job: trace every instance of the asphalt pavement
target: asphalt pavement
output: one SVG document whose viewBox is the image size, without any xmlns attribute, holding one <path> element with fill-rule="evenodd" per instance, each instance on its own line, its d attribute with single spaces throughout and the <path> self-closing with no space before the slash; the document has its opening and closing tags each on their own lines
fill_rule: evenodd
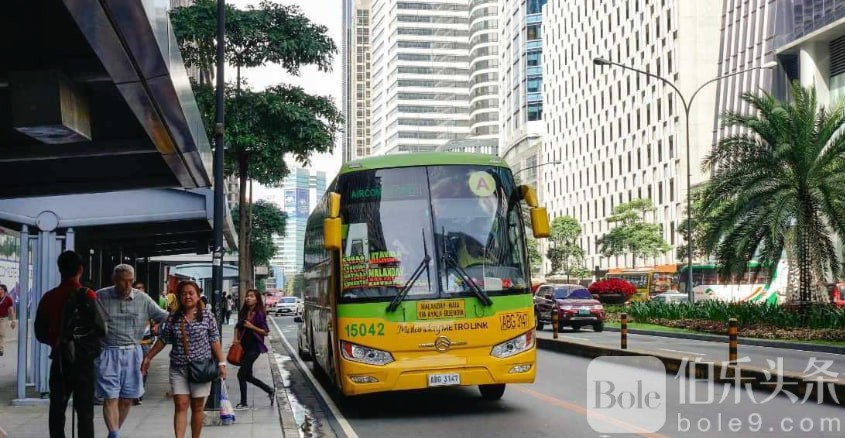
<svg viewBox="0 0 845 438">
<path fill-rule="evenodd" d="M 738 359 L 748 358 L 746 364 L 774 371 L 789 371 L 802 374 L 819 373 L 816 367 L 826 369 L 828 373 L 820 373 L 829 379 L 837 379 L 845 383 L 845 355 L 768 347 L 744 345 L 740 342 L 738 349 Z M 726 335 L 723 342 L 715 342 L 634 334 L 628 334 L 628 348 L 638 350 L 683 357 L 691 361 L 697 360 L 721 362 L 728 360 L 728 344 Z M 595 332 L 587 328 L 576 332 L 569 329 L 559 332 L 559 339 L 593 343 L 600 346 L 619 348 L 621 334 L 617 332 Z M 550 328 L 538 332 L 538 337 L 552 338 L 553 334 Z"/>
<path fill-rule="evenodd" d="M 369 395 L 339 400 L 335 397 L 326 399 L 319 394 L 324 383 L 313 384 L 307 375 L 313 373 L 313 364 L 296 361 L 293 350 L 287 352 L 291 359 L 284 364 L 292 379 L 287 393 L 296 399 L 298 420 L 304 427 L 303 437 L 457 437 L 474 436 L 497 437 L 586 437 L 611 436 L 607 429 L 624 432 L 617 436 L 740 436 L 755 436 L 764 433 L 774 436 L 842 436 L 845 429 L 845 410 L 836 406 L 815 404 L 812 400 L 792 402 L 787 396 L 769 397 L 769 392 L 739 390 L 674 376 L 657 369 L 645 369 L 616 364 L 611 373 L 601 369 L 593 360 L 540 349 L 538 355 L 536 383 L 529 385 L 509 385 L 502 400 L 495 402 L 483 401 L 475 387 L 456 387 Z M 664 405 L 645 416 L 627 416 L 632 412 L 587 410 L 591 390 L 598 397 L 612 393 L 600 385 L 606 381 L 620 385 L 639 380 L 645 382 L 646 387 L 664 387 L 659 393 Z M 295 346 L 297 326 L 289 316 L 274 319 L 290 345 Z M 643 421 L 659 421 L 661 425 L 654 434 Z M 663 348 L 676 349 L 663 340 Z M 576 336 L 594 336 L 584 331 Z"/>
</svg>

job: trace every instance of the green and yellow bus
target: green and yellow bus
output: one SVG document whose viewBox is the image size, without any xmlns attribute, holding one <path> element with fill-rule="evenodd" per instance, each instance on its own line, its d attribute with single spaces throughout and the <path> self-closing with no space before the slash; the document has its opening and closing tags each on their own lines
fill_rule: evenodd
<svg viewBox="0 0 845 438">
<path fill-rule="evenodd" d="M 366 158 L 344 164 L 308 221 L 304 249 L 305 304 L 300 335 L 300 355 L 313 359 L 315 364 L 344 395 L 456 385 L 478 385 L 484 399 L 500 399 L 507 383 L 531 383 L 535 378 L 535 326 L 521 200 L 530 206 L 531 227 L 536 238 L 548 236 L 548 219 L 544 208 L 538 207 L 534 191 L 528 186 L 516 186 L 510 168 L 497 156 L 452 152 L 404 154 Z"/>
</svg>

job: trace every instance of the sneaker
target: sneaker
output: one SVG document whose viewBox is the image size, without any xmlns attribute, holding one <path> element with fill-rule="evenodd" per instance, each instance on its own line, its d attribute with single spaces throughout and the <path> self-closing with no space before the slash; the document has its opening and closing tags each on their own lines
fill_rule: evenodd
<svg viewBox="0 0 845 438">
<path fill-rule="evenodd" d="M 251 408 L 249 406 L 245 404 L 239 403 L 234 408 L 234 410 L 238 411 L 243 410 L 247 410 Z"/>
<path fill-rule="evenodd" d="M 134 406 L 138 406 L 143 404 L 143 401 L 139 398 L 133 400 L 133 404 Z"/>
</svg>

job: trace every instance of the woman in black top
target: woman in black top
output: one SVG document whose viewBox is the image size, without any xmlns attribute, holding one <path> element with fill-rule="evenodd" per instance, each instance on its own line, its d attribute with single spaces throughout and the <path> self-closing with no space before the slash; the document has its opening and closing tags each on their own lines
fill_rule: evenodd
<svg viewBox="0 0 845 438">
<path fill-rule="evenodd" d="M 253 365 L 260 355 L 268 351 L 263 338 L 269 334 L 266 313 L 262 302 L 260 293 L 255 289 L 251 289 L 246 291 L 243 307 L 240 310 L 236 327 L 236 339 L 241 343 L 244 353 L 238 375 L 240 390 L 240 403 L 235 406 L 236 410 L 248 409 L 247 398 L 247 383 L 252 383 L 266 392 L 270 398 L 270 405 L 273 406 L 275 399 L 275 390 L 271 387 L 257 378 L 253 374 Z"/>
</svg>

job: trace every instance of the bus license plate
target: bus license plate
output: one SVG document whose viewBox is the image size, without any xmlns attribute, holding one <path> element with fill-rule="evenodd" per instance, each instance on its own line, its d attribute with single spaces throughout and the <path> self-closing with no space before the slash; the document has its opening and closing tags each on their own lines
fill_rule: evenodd
<svg viewBox="0 0 845 438">
<path fill-rule="evenodd" d="M 428 386 L 430 387 L 439 386 L 460 385 L 460 375 L 457 373 L 449 373 L 447 374 L 428 374 Z"/>
</svg>

